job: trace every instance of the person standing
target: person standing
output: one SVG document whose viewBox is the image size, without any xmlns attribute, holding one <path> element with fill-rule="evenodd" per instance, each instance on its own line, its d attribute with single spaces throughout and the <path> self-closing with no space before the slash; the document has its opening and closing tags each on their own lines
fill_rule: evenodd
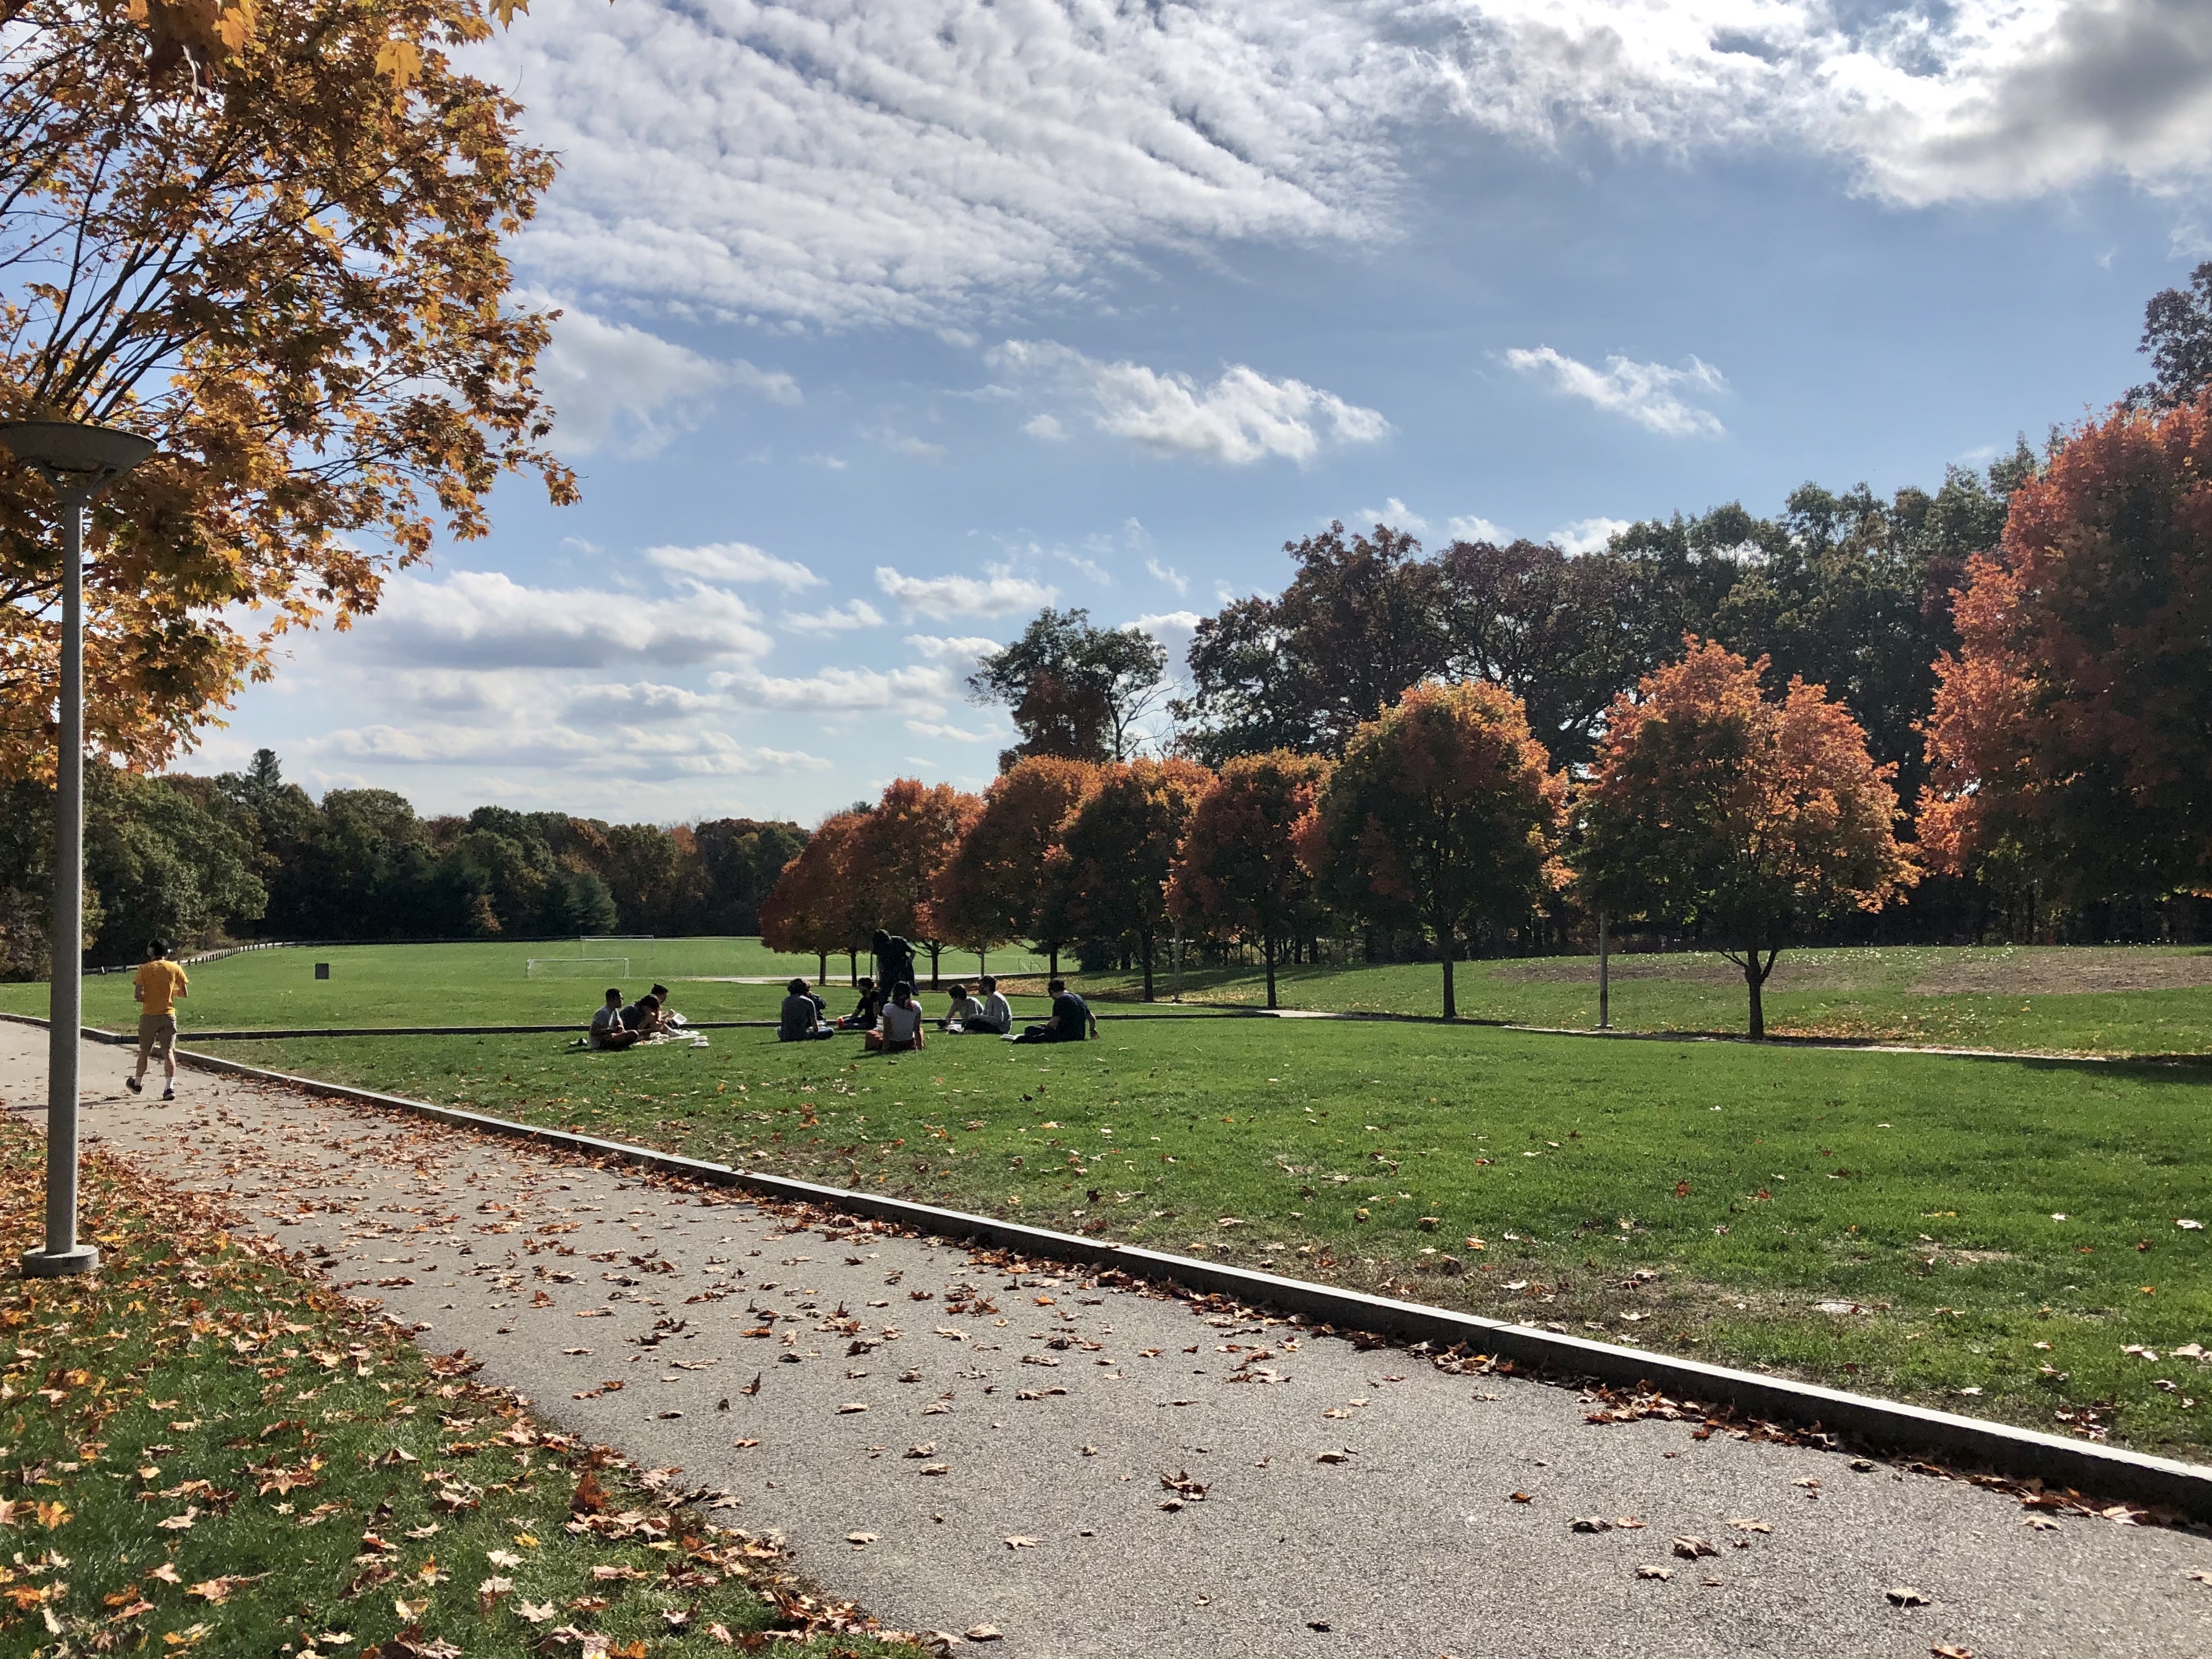
<svg viewBox="0 0 2212 1659">
<path fill-rule="evenodd" d="M 173 1004 L 188 995 L 188 979 L 182 967 L 170 959 L 167 942 L 157 938 L 148 944 L 149 959 L 138 970 L 134 980 L 133 999 L 140 1004 L 137 1058 L 134 1073 L 125 1083 L 131 1094 L 143 1093 L 143 1082 L 152 1054 L 157 1051 L 162 1058 L 164 1070 L 163 1101 L 175 1100 L 177 1018 Z"/>
</svg>

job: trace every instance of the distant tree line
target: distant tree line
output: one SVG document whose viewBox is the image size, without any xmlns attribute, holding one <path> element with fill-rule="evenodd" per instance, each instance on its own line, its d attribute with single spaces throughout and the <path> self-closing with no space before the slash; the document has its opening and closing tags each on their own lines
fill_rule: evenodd
<svg viewBox="0 0 2212 1659">
<path fill-rule="evenodd" d="M 464 816 L 420 817 L 404 797 L 386 790 L 331 790 L 319 802 L 283 778 L 277 756 L 264 748 L 243 773 L 149 777 L 106 765 L 88 769 L 86 961 L 100 967 L 131 961 L 152 936 L 196 943 L 227 938 L 331 939 L 556 937 L 596 933 L 756 935 L 762 901 L 808 838 L 796 824 L 727 818 L 670 828 L 484 806 Z M 0 977 L 42 979 L 47 971 L 52 793 L 37 784 L 15 783 L 0 800 Z"/>
</svg>

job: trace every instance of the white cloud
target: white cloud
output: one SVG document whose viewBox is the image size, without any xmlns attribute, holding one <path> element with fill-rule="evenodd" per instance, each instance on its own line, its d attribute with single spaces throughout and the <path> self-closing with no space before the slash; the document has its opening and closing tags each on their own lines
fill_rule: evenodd
<svg viewBox="0 0 2212 1659">
<path fill-rule="evenodd" d="M 708 394 L 726 386 L 740 386 L 781 404 L 799 401 L 799 387 L 788 374 L 763 370 L 743 360 L 718 362 L 628 323 L 604 320 L 581 307 L 534 293 L 526 296 L 533 304 L 558 307 L 562 314 L 551 326 L 551 339 L 538 361 L 538 380 L 556 415 L 556 445 L 563 454 L 582 455 L 606 448 L 632 457 L 650 454 L 695 423 Z"/>
<path fill-rule="evenodd" d="M 1057 418 L 1048 412 L 1040 412 L 1024 424 L 1022 430 L 1030 436 L 1049 442 L 1064 442 L 1068 436 L 1063 425 Z"/>
<path fill-rule="evenodd" d="M 709 684 L 734 699 L 754 706 L 827 716 L 904 709 L 934 714 L 958 698 L 957 677 L 939 665 L 911 665 L 889 669 L 829 667 L 805 676 L 770 676 L 751 668 L 712 675 Z"/>
<path fill-rule="evenodd" d="M 1542 154 L 1584 137 L 1670 156 L 1788 149 L 1835 157 L 1859 189 L 1911 204 L 2039 196 L 2115 174 L 2159 188 L 2212 175 L 2212 9 L 2199 0 L 1239 0 L 1066 5 L 945 0 L 859 8 L 844 0 L 708 0 L 696 6 L 541 0 L 531 22 L 474 50 L 495 79 L 526 89 L 527 134 L 562 156 L 562 180 L 520 241 L 523 259 L 562 288 L 680 302 L 725 317 L 818 325 L 921 323 L 966 341 L 976 312 L 1025 296 L 1079 294 L 1103 267 L 1144 250 L 1235 241 L 1364 243 L 1404 220 L 1401 157 L 1438 125 L 1472 125 Z"/>
<path fill-rule="evenodd" d="M 908 576 L 888 566 L 878 568 L 874 575 L 879 589 L 898 604 L 904 616 L 940 620 L 963 615 L 1000 617 L 1042 607 L 1056 598 L 1058 590 L 1028 579 L 1003 574 L 981 578 L 958 575 L 926 578 Z"/>
<path fill-rule="evenodd" d="M 985 743 L 996 741 L 990 733 L 971 731 L 962 728 L 935 723 L 910 719 L 904 723 L 908 730 L 919 735 L 964 743 Z"/>
<path fill-rule="evenodd" d="M 1610 356 L 1602 372 L 1546 345 L 1536 349 L 1514 348 L 1504 353 L 1506 363 L 1516 371 L 1542 381 L 1560 393 L 1582 399 L 1603 412 L 1624 417 L 1656 434 L 1674 437 L 1720 436 L 1725 430 L 1717 418 L 1683 396 L 1685 390 L 1725 391 L 1726 381 L 1717 370 L 1692 356 L 1688 368 L 1680 369 L 1655 363 L 1639 363 L 1620 356 Z"/>
<path fill-rule="evenodd" d="M 1170 565 L 1164 564 L 1156 558 L 1147 558 L 1145 562 L 1146 569 L 1155 579 L 1173 589 L 1179 596 L 1187 595 L 1189 586 L 1189 579 Z"/>
<path fill-rule="evenodd" d="M 884 618 L 864 600 L 856 598 L 842 607 L 832 607 L 814 613 L 787 613 L 779 619 L 787 631 L 805 634 L 827 634 L 883 625 Z"/>
<path fill-rule="evenodd" d="M 698 583 L 685 583 L 679 596 L 650 599 L 598 589 L 558 590 L 525 588 L 503 573 L 457 570 L 435 582 L 404 575 L 388 581 L 379 610 L 354 630 L 362 649 L 387 661 L 458 668 L 590 668 L 629 659 L 667 664 L 700 663 L 765 653 L 770 643 L 755 612 L 734 594 Z"/>
<path fill-rule="evenodd" d="M 957 667 L 964 674 L 975 662 L 1000 649 L 999 642 L 982 637 L 939 637 L 916 634 L 906 636 L 904 643 L 919 653 L 934 661 Z"/>
<path fill-rule="evenodd" d="M 630 725 L 691 720 L 722 709 L 722 701 L 680 686 L 640 681 L 635 684 L 607 683 L 582 687 L 571 696 L 563 712 L 567 718 L 580 722 L 617 722 Z"/>
<path fill-rule="evenodd" d="M 1383 508 L 1363 508 L 1357 510 L 1351 520 L 1354 526 L 1362 528 L 1381 523 L 1417 536 L 1425 535 L 1431 528 L 1430 521 L 1415 512 L 1399 497 L 1387 497 Z"/>
<path fill-rule="evenodd" d="M 1554 529 L 1548 539 L 1569 554 L 1577 555 L 1601 551 L 1607 546 L 1613 536 L 1631 528 L 1631 521 L 1604 516 L 1593 516 L 1568 522 Z"/>
<path fill-rule="evenodd" d="M 1142 615 L 1130 626 L 1151 636 L 1167 650 L 1169 674 L 1182 677 L 1190 643 L 1202 617 L 1197 613 L 1186 609 Z"/>
<path fill-rule="evenodd" d="M 690 547 L 665 546 L 647 549 L 645 556 L 655 566 L 675 576 L 721 582 L 772 584 L 793 591 L 825 585 L 824 580 L 801 564 L 772 556 L 756 546 L 743 542 L 725 542 Z"/>
<path fill-rule="evenodd" d="M 1381 414 L 1293 379 L 1272 380 L 1245 365 L 1232 366 L 1206 387 L 1186 375 L 1160 372 L 1133 362 L 1106 363 L 1057 343 L 1009 340 L 989 354 L 992 366 L 1018 378 L 1042 382 L 1060 394 L 1090 405 L 1094 426 L 1157 454 L 1220 464 L 1247 465 L 1273 455 L 1308 463 L 1328 443 L 1366 443 L 1382 440 L 1392 429 Z"/>
<path fill-rule="evenodd" d="M 878 440 L 885 448 L 895 454 L 933 464 L 941 461 L 947 453 L 945 447 L 912 436 L 893 432 L 878 434 Z"/>
<path fill-rule="evenodd" d="M 1446 531 L 1454 540 L 1500 544 L 1510 543 L 1512 537 L 1508 531 L 1495 522 L 1480 515 L 1454 515 L 1447 521 Z"/>
</svg>

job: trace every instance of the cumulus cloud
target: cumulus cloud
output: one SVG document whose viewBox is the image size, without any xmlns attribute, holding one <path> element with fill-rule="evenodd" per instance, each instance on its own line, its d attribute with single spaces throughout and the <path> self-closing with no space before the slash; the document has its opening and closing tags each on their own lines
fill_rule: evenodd
<svg viewBox="0 0 2212 1659">
<path fill-rule="evenodd" d="M 1182 677 L 1191 643 L 1202 616 L 1185 608 L 1170 612 L 1142 614 L 1131 626 L 1151 636 L 1167 650 L 1169 674 Z"/>
<path fill-rule="evenodd" d="M 1553 530 L 1548 538 L 1567 553 L 1577 555 L 1601 551 L 1607 546 L 1613 536 L 1631 528 L 1631 521 L 1604 516 L 1594 516 L 1568 522 Z"/>
<path fill-rule="evenodd" d="M 941 666 L 924 663 L 887 669 L 830 667 L 804 676 L 772 676 L 750 668 L 714 674 L 709 683 L 732 698 L 758 707 L 821 715 L 847 714 L 903 709 L 938 714 L 958 696 L 957 677 Z"/>
<path fill-rule="evenodd" d="M 1447 521 L 1446 531 L 1454 540 L 1500 544 L 1510 543 L 1512 539 L 1510 532 L 1495 522 L 1478 515 L 1454 515 Z"/>
<path fill-rule="evenodd" d="M 935 662 L 949 664 L 964 673 L 984 656 L 996 652 L 1000 648 L 999 642 L 982 637 L 941 637 L 915 634 L 906 636 L 904 643 L 918 653 Z"/>
<path fill-rule="evenodd" d="M 1639 363 L 1620 356 L 1609 357 L 1602 371 L 1546 346 L 1534 349 L 1514 348 L 1504 353 L 1507 366 L 1547 385 L 1559 393 L 1583 400 L 1602 412 L 1621 416 L 1662 436 L 1719 436 L 1725 430 L 1717 417 L 1686 398 L 1685 392 L 1726 390 L 1726 381 L 1717 370 L 1692 356 L 1686 369 L 1654 363 Z"/>
<path fill-rule="evenodd" d="M 813 613 L 787 613 L 780 619 L 782 627 L 797 633 L 822 635 L 882 625 L 885 619 L 864 600 L 856 598 L 842 607 L 832 607 Z"/>
<path fill-rule="evenodd" d="M 890 567 L 878 567 L 874 574 L 878 587 L 898 605 L 903 615 L 939 621 L 963 615 L 998 618 L 1048 606 L 1057 595 L 1057 589 L 1025 578 L 1003 574 L 978 577 L 957 575 L 927 578 L 908 576 Z"/>
<path fill-rule="evenodd" d="M 379 611 L 354 630 L 362 649 L 389 662 L 463 668 L 597 668 L 621 661 L 647 660 L 666 664 L 693 664 L 763 654 L 770 643 L 756 613 L 737 595 L 696 582 L 669 597 L 611 596 L 604 590 L 559 590 L 525 587 L 503 573 L 457 570 L 435 582 L 403 575 L 388 582 Z"/>
<path fill-rule="evenodd" d="M 995 741 L 990 733 L 971 731 L 965 729 L 934 722 L 909 719 L 903 723 L 908 731 L 919 735 L 964 743 L 987 743 Z"/>
<path fill-rule="evenodd" d="M 1094 426 L 1158 454 L 1229 465 L 1245 465 L 1277 455 L 1305 464 L 1329 443 L 1352 444 L 1377 442 L 1392 430 L 1382 415 L 1291 378 L 1273 380 L 1243 364 L 1231 367 L 1208 386 L 1184 374 L 1164 373 L 1133 362 L 1106 363 L 1055 342 L 1010 340 L 990 353 L 992 366 L 1015 378 L 1038 383 L 1088 406 Z"/>
<path fill-rule="evenodd" d="M 658 568 L 677 576 L 720 582 L 766 583 L 793 591 L 825 585 L 823 580 L 802 564 L 769 555 L 757 546 L 739 541 L 689 546 L 662 546 L 647 549 L 645 557 Z"/>
<path fill-rule="evenodd" d="M 695 424 L 709 394 L 726 386 L 745 387 L 781 404 L 799 401 L 799 387 L 788 374 L 763 370 L 743 360 L 719 362 L 626 322 L 607 320 L 573 303 L 560 303 L 549 344 L 538 360 L 538 379 L 556 415 L 557 443 L 563 454 L 580 455 L 606 448 L 632 457 L 652 454 Z M 542 295 L 532 295 L 534 303 L 556 304 Z"/>
</svg>

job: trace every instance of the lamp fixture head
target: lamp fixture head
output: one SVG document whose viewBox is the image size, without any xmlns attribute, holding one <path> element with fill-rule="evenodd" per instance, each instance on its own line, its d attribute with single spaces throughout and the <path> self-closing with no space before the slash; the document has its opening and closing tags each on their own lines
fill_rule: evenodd
<svg viewBox="0 0 2212 1659">
<path fill-rule="evenodd" d="M 89 497 L 154 454 L 159 447 L 154 441 L 133 433 L 92 424 L 63 421 L 23 420 L 0 422 L 0 443 L 20 460 L 40 470 L 58 491 Z"/>
</svg>

